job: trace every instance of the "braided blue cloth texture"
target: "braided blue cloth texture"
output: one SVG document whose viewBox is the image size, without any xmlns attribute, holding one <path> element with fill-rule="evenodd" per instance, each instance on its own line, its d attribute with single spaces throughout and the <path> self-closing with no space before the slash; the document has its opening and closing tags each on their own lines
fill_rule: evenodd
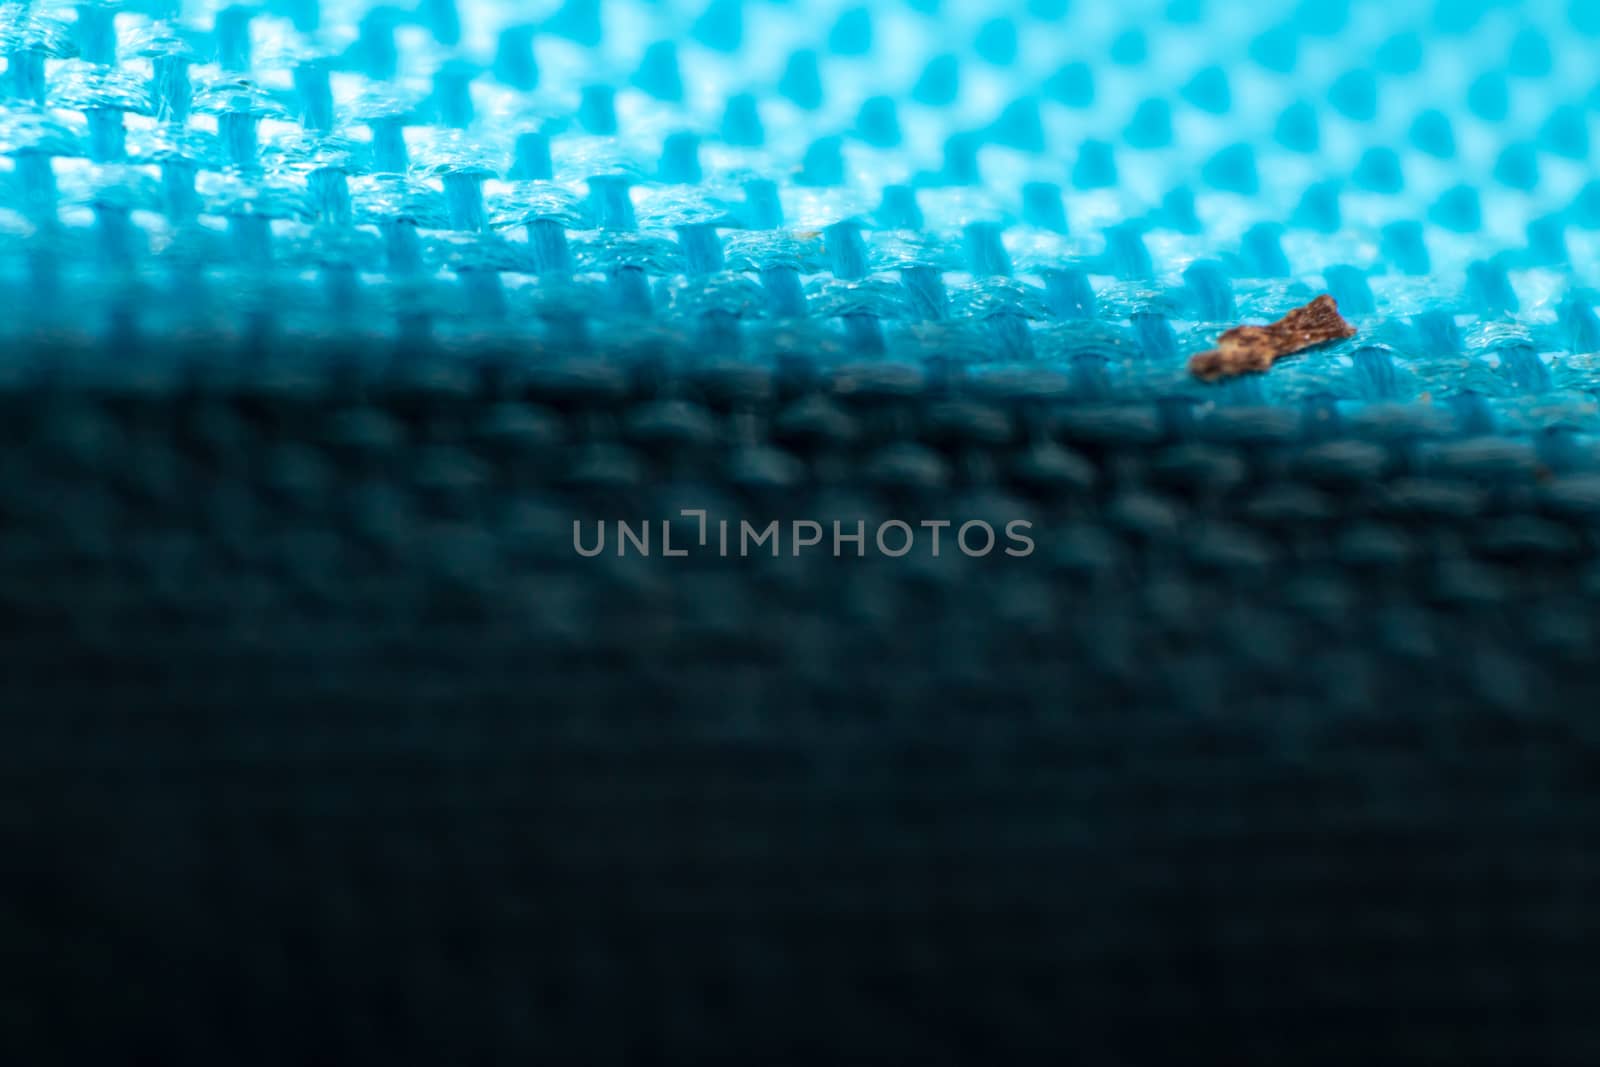
<svg viewBox="0 0 1600 1067">
<path fill-rule="evenodd" d="M 0 1063 L 955 1063 L 1599 1063 L 1600 731 L 1600 182 L 1591 132 L 1600 103 L 1600 2 L 1113 0 L 264 0 L 0 2 Z M 1358 333 L 1253 374 L 1206 384 L 1186 364 L 1233 325 L 1268 322 L 1328 292 Z M 578 553 L 573 524 L 673 522 L 675 544 L 695 541 L 688 511 L 785 530 L 779 553 Z M 1031 554 L 928 552 L 920 522 L 1030 522 Z M 790 551 L 790 522 L 865 524 L 863 552 Z M 920 537 L 906 556 L 883 552 L 870 531 L 898 519 Z"/>
</svg>

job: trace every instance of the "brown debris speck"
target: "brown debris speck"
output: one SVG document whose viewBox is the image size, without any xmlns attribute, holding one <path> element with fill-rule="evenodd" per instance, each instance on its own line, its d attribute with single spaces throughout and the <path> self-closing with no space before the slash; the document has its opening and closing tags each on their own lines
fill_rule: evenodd
<svg viewBox="0 0 1600 1067">
<path fill-rule="evenodd" d="M 1304 306 L 1290 311 L 1281 320 L 1266 326 L 1240 326 L 1227 330 L 1218 338 L 1218 348 L 1192 356 L 1189 365 L 1190 372 L 1205 382 L 1251 372 L 1264 372 L 1279 358 L 1308 348 L 1355 335 L 1356 329 L 1343 319 L 1332 296 L 1323 294 Z"/>
</svg>

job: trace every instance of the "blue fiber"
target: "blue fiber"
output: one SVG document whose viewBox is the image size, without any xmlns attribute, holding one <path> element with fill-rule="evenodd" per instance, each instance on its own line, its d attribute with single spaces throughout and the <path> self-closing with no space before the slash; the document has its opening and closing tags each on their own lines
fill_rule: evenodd
<svg viewBox="0 0 1600 1067">
<path fill-rule="evenodd" d="M 1539 172 L 1536 147 L 1527 143 L 1513 143 L 1503 150 L 1497 159 L 1494 170 L 1495 179 L 1508 187 L 1531 192 L 1539 183 Z"/>
<path fill-rule="evenodd" d="M 1401 221 L 1388 224 L 1382 229 L 1380 237 L 1380 248 L 1383 255 L 1390 260 L 1403 274 L 1422 275 L 1428 273 L 1430 266 L 1430 258 L 1424 241 L 1421 224 L 1414 221 Z"/>
<path fill-rule="evenodd" d="M 1566 339 L 1566 346 L 1572 353 L 1592 353 L 1600 350 L 1600 319 L 1591 303 L 1580 297 L 1573 297 L 1563 302 L 1558 311 L 1559 320 Z"/>
<path fill-rule="evenodd" d="M 1090 401 L 1102 400 L 1112 395 L 1112 385 L 1105 357 L 1095 352 L 1077 352 L 1070 357 L 1069 374 L 1071 393 L 1074 399 Z"/>
<path fill-rule="evenodd" d="M 749 147 L 761 146 L 765 141 L 765 132 L 759 112 L 758 102 L 754 94 L 742 93 L 729 97 L 721 125 L 721 138 L 730 145 Z"/>
<path fill-rule="evenodd" d="M 1376 78 L 1370 70 L 1354 69 L 1340 75 L 1331 86 L 1329 92 L 1329 101 L 1338 112 L 1348 118 L 1358 121 L 1370 121 L 1376 117 L 1378 105 L 1378 90 Z"/>
<path fill-rule="evenodd" d="M 694 38 L 713 50 L 733 54 L 739 49 L 743 38 L 743 0 L 713 0 L 695 21 L 692 31 Z"/>
<path fill-rule="evenodd" d="M 1539 148 L 1557 156 L 1582 161 L 1588 158 L 1590 151 L 1590 142 L 1587 113 L 1583 108 L 1570 104 L 1557 107 L 1539 128 L 1537 140 Z"/>
<path fill-rule="evenodd" d="M 216 39 L 216 58 L 220 68 L 227 71 L 247 71 L 251 66 L 249 22 L 257 11 L 249 7 L 231 6 L 222 9 L 217 13 L 214 24 Z"/>
<path fill-rule="evenodd" d="M 982 145 L 982 137 L 971 133 L 956 133 L 947 138 L 944 147 L 944 162 L 942 174 L 944 181 L 957 185 L 975 185 L 981 182 L 978 153 Z"/>
<path fill-rule="evenodd" d="M 123 114 L 120 110 L 98 108 L 85 111 L 89 136 L 89 157 L 96 162 L 112 162 L 122 160 L 126 154 L 126 141 Z"/>
<path fill-rule="evenodd" d="M 443 174 L 442 182 L 450 229 L 473 232 L 482 230 L 486 223 L 481 187 L 482 177 L 476 173 L 459 171 Z"/>
<path fill-rule="evenodd" d="M 721 242 L 715 226 L 710 223 L 699 223 L 677 227 L 679 249 L 683 252 L 689 275 L 703 275 L 717 272 L 724 268 L 724 259 Z"/>
<path fill-rule="evenodd" d="M 468 313 L 477 317 L 492 319 L 504 317 L 507 311 L 504 290 L 498 271 L 463 267 L 456 272 L 464 294 Z"/>
<path fill-rule="evenodd" d="M 829 33 L 828 40 L 829 50 L 838 55 L 859 56 L 871 51 L 873 43 L 873 28 L 870 10 L 865 7 L 856 7 L 841 14 Z"/>
<path fill-rule="evenodd" d="M 600 229 L 631 231 L 637 227 L 627 179 L 616 175 L 597 175 L 588 180 L 591 213 Z"/>
<path fill-rule="evenodd" d="M 848 344 L 856 352 L 863 355 L 879 355 L 886 349 L 881 323 L 877 316 L 866 312 L 851 312 L 841 316 Z"/>
<path fill-rule="evenodd" d="M 1439 110 L 1427 109 L 1417 115 L 1410 128 L 1409 135 L 1412 145 L 1421 151 L 1437 158 L 1446 159 L 1453 157 L 1456 150 L 1455 140 L 1450 120 Z"/>
<path fill-rule="evenodd" d="M 1323 271 L 1329 294 L 1333 296 L 1343 316 L 1374 314 L 1375 304 L 1365 271 L 1349 265 L 1333 265 Z"/>
<path fill-rule="evenodd" d="M 1277 74 L 1289 74 L 1295 69 L 1298 58 L 1298 33 L 1291 25 L 1280 25 L 1266 30 L 1252 38 L 1247 50 L 1249 57 L 1263 68 Z"/>
<path fill-rule="evenodd" d="M 308 189 L 315 218 L 320 222 L 341 226 L 350 224 L 353 220 L 352 205 L 346 175 L 340 170 L 330 167 L 321 167 L 308 174 Z"/>
<path fill-rule="evenodd" d="M 915 189 L 904 185 L 891 185 L 884 188 L 878 212 L 878 220 L 885 228 L 919 230 L 923 225 L 923 215 L 917 203 Z"/>
<path fill-rule="evenodd" d="M 1314 183 L 1305 190 L 1291 218 L 1292 225 L 1324 233 L 1331 233 L 1337 230 L 1341 223 L 1341 213 L 1339 201 L 1340 187 L 1338 181 L 1329 180 Z"/>
<path fill-rule="evenodd" d="M 314 61 L 300 64 L 294 70 L 293 79 L 297 95 L 301 104 L 302 122 L 306 129 L 321 133 L 329 133 L 334 129 L 335 116 L 328 69 L 323 63 Z"/>
<path fill-rule="evenodd" d="M 398 118 L 390 117 L 373 121 L 371 125 L 373 164 L 374 170 L 379 173 L 404 173 L 408 168 L 408 151 L 403 138 L 403 122 Z"/>
<path fill-rule="evenodd" d="M 549 32 L 588 46 L 598 45 L 602 37 L 602 26 L 600 16 L 600 0 L 569 0 L 546 22 L 545 27 Z"/>
<path fill-rule="evenodd" d="M 1159 217 L 1162 225 L 1183 233 L 1192 234 L 1201 232 L 1202 227 L 1197 215 L 1193 191 L 1188 186 L 1180 186 L 1164 193 L 1159 212 Z"/>
<path fill-rule="evenodd" d="M 1022 215 L 1024 223 L 1059 233 L 1067 233 L 1068 225 L 1060 187 L 1053 183 L 1036 181 L 1025 183 L 1022 188 Z"/>
<path fill-rule="evenodd" d="M 347 263 L 325 264 L 320 273 L 329 312 L 338 317 L 343 317 L 356 309 L 360 301 L 360 281 L 354 267 Z"/>
<path fill-rule="evenodd" d="M 1400 380 L 1388 348 L 1374 345 L 1363 345 L 1351 353 L 1352 369 L 1350 377 L 1360 398 L 1369 402 L 1391 402 L 1401 398 Z"/>
<path fill-rule="evenodd" d="M 505 85 L 523 91 L 531 91 L 539 85 L 539 70 L 533 47 L 535 27 L 528 25 L 517 25 L 503 30 L 499 36 L 493 70 L 496 78 Z"/>
<path fill-rule="evenodd" d="M 1504 267 L 1493 261 L 1475 261 L 1467 267 L 1467 299 L 1479 310 L 1493 313 L 1518 311 L 1519 304 Z"/>
<path fill-rule="evenodd" d="M 1316 151 L 1320 143 L 1320 129 L 1316 109 L 1307 101 L 1301 100 L 1290 104 L 1279 116 L 1274 129 L 1274 138 L 1280 145 L 1293 151 L 1308 153 Z"/>
<path fill-rule="evenodd" d="M 513 165 L 507 176 L 511 180 L 547 181 L 554 178 L 549 136 L 539 132 L 529 132 L 518 135 L 515 143 Z"/>
<path fill-rule="evenodd" d="M 1133 66 L 1141 64 L 1146 60 L 1148 53 L 1147 40 L 1143 30 L 1130 29 L 1118 35 L 1113 41 L 1109 50 L 1109 55 L 1112 62 L 1124 66 Z"/>
<path fill-rule="evenodd" d="M 1046 146 L 1043 126 L 1036 99 L 1024 96 L 1008 105 L 990 128 L 990 136 L 996 143 L 1009 147 L 1031 152 L 1042 152 Z"/>
<path fill-rule="evenodd" d="M 157 118 L 172 122 L 184 122 L 189 114 L 193 92 L 188 75 L 188 64 L 182 57 L 173 55 L 157 56 L 153 61 L 153 94 L 156 100 Z"/>
<path fill-rule="evenodd" d="M 1454 317 L 1446 310 L 1435 308 L 1420 313 L 1413 321 L 1418 346 L 1423 352 L 1432 355 L 1455 355 L 1462 350 L 1462 338 Z"/>
<path fill-rule="evenodd" d="M 318 29 L 321 25 L 319 0 L 279 0 L 278 6 L 287 15 L 295 29 L 302 33 L 310 33 Z M 171 7 L 175 9 L 181 6 L 178 0 L 171 0 Z M 176 15 L 177 11 L 173 10 L 172 14 Z"/>
<path fill-rule="evenodd" d="M 856 131 L 863 141 L 876 147 L 891 147 L 900 143 L 901 133 L 894 100 L 887 96 L 874 96 L 863 102 L 856 118 Z"/>
<path fill-rule="evenodd" d="M 1019 313 L 1007 310 L 996 312 L 988 317 L 989 334 L 995 342 L 998 356 L 1004 360 L 1026 360 L 1034 354 L 1032 333 L 1027 319 Z"/>
<path fill-rule="evenodd" d="M 367 13 L 360 21 L 357 40 L 352 50 L 357 69 L 373 79 L 386 80 L 394 78 L 398 68 L 399 56 L 395 38 L 396 12 L 390 8 L 378 7 Z"/>
<path fill-rule="evenodd" d="M 1108 187 L 1116 184 L 1117 174 L 1113 146 L 1107 142 L 1096 140 L 1086 140 L 1081 145 L 1072 172 L 1073 185 L 1079 189 L 1090 189 Z"/>
<path fill-rule="evenodd" d="M 967 260 L 971 273 L 979 277 L 990 276 L 1009 277 L 1012 272 L 1012 266 L 1002 240 L 1001 228 L 998 224 L 990 222 L 970 223 L 964 230 L 964 242 Z"/>
<path fill-rule="evenodd" d="M 1517 390 L 1524 393 L 1539 393 L 1548 390 L 1551 385 L 1549 370 L 1531 346 L 1524 344 L 1512 344 L 1499 349 L 1500 363 L 1499 372 Z"/>
<path fill-rule="evenodd" d="M 1169 0 L 1165 12 L 1166 21 L 1175 25 L 1194 25 L 1203 21 L 1206 16 L 1206 0 Z"/>
<path fill-rule="evenodd" d="M 1260 223 L 1249 228 L 1243 236 L 1241 248 L 1241 259 L 1247 275 L 1255 277 L 1287 277 L 1291 272 L 1290 265 L 1281 247 L 1282 226 L 1272 223 Z"/>
<path fill-rule="evenodd" d="M 1482 393 L 1468 388 L 1448 398 L 1447 405 L 1455 416 L 1457 432 L 1464 436 L 1487 436 L 1495 432 L 1494 415 Z"/>
<path fill-rule="evenodd" d="M 476 72 L 462 65 L 448 63 L 436 72 L 434 78 L 434 99 L 437 109 L 440 123 L 447 128 L 464 129 L 472 123 L 475 112 L 469 87 Z"/>
<path fill-rule="evenodd" d="M 1564 265 L 1570 261 L 1565 232 L 1565 219 L 1559 215 L 1545 215 L 1530 221 L 1527 227 L 1528 244 L 1525 255 L 1527 261 L 1534 264 L 1548 266 Z"/>
<path fill-rule="evenodd" d="M 901 271 L 902 283 L 907 291 L 911 306 L 919 318 L 929 321 L 939 321 L 948 318 L 948 299 L 940 271 L 931 267 L 909 267 Z"/>
<path fill-rule="evenodd" d="M 1165 100 L 1150 97 L 1139 104 L 1131 120 L 1124 131 L 1124 139 L 1132 148 L 1145 149 L 1164 147 L 1172 142 L 1171 107 Z"/>
<path fill-rule="evenodd" d="M 824 245 L 828 253 L 831 271 L 836 277 L 847 280 L 858 280 L 868 275 L 868 251 L 859 226 L 855 222 L 846 220 L 828 226 L 823 232 Z"/>
<path fill-rule="evenodd" d="M 1054 316 L 1064 319 L 1091 319 L 1095 317 L 1095 296 L 1087 275 L 1081 270 L 1069 268 L 1044 272 L 1046 306 Z"/>
<path fill-rule="evenodd" d="M 1400 76 L 1415 73 L 1421 66 L 1423 54 L 1422 38 L 1415 31 L 1403 31 L 1386 38 L 1374 52 L 1374 62 L 1378 72 Z"/>
<path fill-rule="evenodd" d="M 844 167 L 841 138 L 834 136 L 825 136 L 812 142 L 805 152 L 797 182 L 802 185 L 821 186 L 841 185 L 844 180 Z"/>
<path fill-rule="evenodd" d="M 1016 27 L 1012 19 L 1001 17 L 988 20 L 979 29 L 973 43 L 974 51 L 987 62 L 1000 66 L 1007 66 L 1015 61 L 1018 49 L 1018 40 Z"/>
<path fill-rule="evenodd" d="M 701 314 L 696 339 L 697 348 L 702 352 L 726 356 L 736 354 L 741 346 L 743 336 L 739 328 L 738 316 L 723 308 L 711 308 Z"/>
<path fill-rule="evenodd" d="M 670 41 L 658 41 L 648 46 L 632 79 L 633 84 L 652 97 L 666 101 L 680 101 L 683 97 L 683 84 L 679 68 L 676 45 Z"/>
<path fill-rule="evenodd" d="M 1428 219 L 1441 227 L 1460 233 L 1476 232 L 1481 226 L 1481 212 L 1478 192 L 1473 186 L 1457 185 L 1445 191 L 1428 210 Z"/>
<path fill-rule="evenodd" d="M 133 264 L 138 230 L 131 224 L 128 210 L 125 206 L 96 203 L 93 209 L 101 259 L 107 266 L 118 269 L 127 268 Z"/>
<path fill-rule="evenodd" d="M 1221 262 L 1209 260 L 1201 260 L 1193 263 L 1183 273 L 1186 298 L 1195 320 L 1205 322 L 1221 322 L 1233 319 L 1236 313 L 1232 284 Z"/>
<path fill-rule="evenodd" d="M 1254 151 L 1250 145 L 1243 143 L 1235 143 L 1216 152 L 1202 167 L 1202 176 L 1207 183 L 1217 189 L 1249 196 L 1259 193 L 1259 179 L 1256 167 Z"/>
<path fill-rule="evenodd" d="M 1404 177 L 1399 157 L 1393 150 L 1386 147 L 1373 147 L 1364 152 L 1352 176 L 1352 181 L 1357 187 L 1378 193 L 1391 194 L 1400 192 L 1404 186 Z"/>
<path fill-rule="evenodd" d="M 13 93 L 17 98 L 39 104 L 44 102 L 46 89 L 45 74 L 45 54 L 41 51 L 30 49 L 16 49 L 6 54 Z"/>
<path fill-rule="evenodd" d="M 1594 180 L 1586 184 L 1578 193 L 1568 211 L 1574 224 L 1588 229 L 1600 229 L 1600 180 Z"/>
<path fill-rule="evenodd" d="M 779 318 L 800 318 L 806 315 L 805 298 L 798 271 L 794 267 L 781 265 L 761 269 L 762 284 L 768 295 L 768 307 L 771 314 Z"/>
<path fill-rule="evenodd" d="M 1219 66 L 1211 66 L 1198 71 L 1180 90 L 1180 96 L 1198 109 L 1213 114 L 1223 114 L 1230 110 L 1232 102 L 1230 89 L 1226 73 Z"/>
<path fill-rule="evenodd" d="M 647 316 L 652 312 L 652 302 L 648 280 L 643 269 L 636 266 L 621 266 L 611 270 L 608 275 L 609 286 L 615 306 L 621 314 Z"/>
<path fill-rule="evenodd" d="M 1550 74 L 1554 65 L 1549 43 L 1543 34 L 1534 27 L 1524 26 L 1515 36 L 1511 45 L 1507 70 L 1514 76 L 1530 78 L 1541 78 Z"/>
<path fill-rule="evenodd" d="M 534 272 L 541 275 L 565 276 L 571 272 L 571 259 L 564 227 L 557 219 L 535 219 L 526 226 Z"/>
<path fill-rule="evenodd" d="M 751 227 L 757 229 L 777 229 L 783 225 L 783 212 L 777 184 L 772 179 L 759 178 L 745 182 L 744 189 L 749 217 L 748 222 Z"/>
<path fill-rule="evenodd" d="M 1093 103 L 1095 94 L 1093 73 L 1088 65 L 1082 62 L 1073 62 L 1064 65 L 1049 77 L 1044 86 L 1044 93 L 1058 102 L 1070 107 L 1087 108 Z"/>
<path fill-rule="evenodd" d="M 25 151 L 15 155 L 15 176 L 28 217 L 36 219 L 55 217 L 56 212 L 57 186 L 51 158 L 42 152 Z"/>
<path fill-rule="evenodd" d="M 680 131 L 668 135 L 664 140 L 662 154 L 659 165 L 659 177 L 661 181 L 670 183 L 698 184 L 702 179 L 702 170 L 699 158 L 700 138 L 692 132 Z"/>
<path fill-rule="evenodd" d="M 429 28 L 436 42 L 448 46 L 457 44 L 460 39 L 460 21 L 454 0 L 420 0 L 420 10 L 423 24 Z"/>
<path fill-rule="evenodd" d="M 1030 15 L 1043 21 L 1053 22 L 1058 21 L 1065 17 L 1070 8 L 1070 0 L 1027 0 L 1027 10 Z"/>
<path fill-rule="evenodd" d="M 1173 362 L 1179 357 L 1177 337 L 1170 323 L 1164 315 L 1153 312 L 1134 312 L 1130 318 L 1132 327 L 1141 352 L 1146 359 L 1158 362 Z"/>
<path fill-rule="evenodd" d="M 230 163 L 235 166 L 244 167 L 254 163 L 257 151 L 257 118 L 245 111 L 228 111 L 218 115 L 218 131 Z"/>
<path fill-rule="evenodd" d="M 1478 76 L 1469 87 L 1467 97 L 1468 108 L 1475 116 L 1486 121 L 1502 121 L 1507 117 L 1510 105 L 1508 84 L 1504 76 L 1495 72 L 1488 72 Z"/>
<path fill-rule="evenodd" d="M 949 105 L 957 99 L 959 92 L 959 61 L 954 55 L 942 54 L 934 57 L 928 62 L 912 90 L 913 99 L 928 106 L 941 107 Z"/>
<path fill-rule="evenodd" d="M 1133 223 L 1122 223 L 1107 228 L 1105 232 L 1107 261 L 1110 273 L 1116 277 L 1126 280 L 1149 278 L 1153 272 L 1153 265 L 1139 228 Z"/>
<path fill-rule="evenodd" d="M 415 224 L 407 220 L 385 220 L 381 225 L 385 246 L 385 254 L 389 270 L 394 273 L 403 275 L 419 273 L 422 268 L 422 254 Z"/>
<path fill-rule="evenodd" d="M 270 262 L 272 257 L 272 247 L 269 221 L 266 217 L 254 214 L 229 216 L 228 229 L 235 254 L 241 262 L 252 265 L 261 266 Z"/>
<path fill-rule="evenodd" d="M 603 85 L 588 85 L 581 90 L 577 120 L 587 132 L 600 136 L 616 135 L 617 127 L 613 88 Z"/>
<path fill-rule="evenodd" d="M 195 188 L 195 165 L 186 159 L 170 158 L 160 162 L 161 186 L 161 197 L 164 213 L 168 219 L 174 222 L 181 222 L 193 216 L 198 211 L 199 201 Z"/>
<path fill-rule="evenodd" d="M 114 23 L 115 11 L 112 7 L 91 3 L 77 5 L 73 35 L 80 55 L 86 62 L 111 65 L 116 63 L 116 35 Z"/>
<path fill-rule="evenodd" d="M 823 94 L 817 53 L 810 50 L 799 50 L 790 56 L 778 85 L 778 92 L 802 109 L 813 110 L 821 106 Z"/>
</svg>

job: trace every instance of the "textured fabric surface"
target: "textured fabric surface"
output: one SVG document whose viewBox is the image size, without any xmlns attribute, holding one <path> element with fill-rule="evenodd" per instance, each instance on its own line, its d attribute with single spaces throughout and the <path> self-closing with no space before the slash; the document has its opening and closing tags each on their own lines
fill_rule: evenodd
<svg viewBox="0 0 1600 1067">
<path fill-rule="evenodd" d="M 0 4 L 0 1061 L 24 1063 L 993 1062 L 1594 1064 L 1600 741 L 1599 185 L 1592 169 L 1600 3 L 1119 1 L 568 2 L 293 0 L 231 5 Z M 579 555 L 572 523 L 675 520 L 680 545 L 694 539 L 684 508 L 737 522 L 1031 521 L 1030 556 L 805 552 Z M 1185 363 L 1231 325 L 1267 322 L 1328 291 L 1358 335 L 1218 385 L 1195 381 Z"/>
</svg>

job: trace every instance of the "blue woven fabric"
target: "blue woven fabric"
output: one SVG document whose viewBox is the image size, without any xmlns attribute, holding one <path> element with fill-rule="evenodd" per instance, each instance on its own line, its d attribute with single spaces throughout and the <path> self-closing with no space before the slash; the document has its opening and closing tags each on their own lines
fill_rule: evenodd
<svg viewBox="0 0 1600 1067">
<path fill-rule="evenodd" d="M 897 1063 L 1570 1064 L 1597 1063 L 1600 632 L 1600 185 L 1593 168 L 1600 2 L 1146 0 L 722 0 L 111 2 L 0 3 L 0 1063 Z M 688 509 L 750 523 L 1031 522 L 1033 553 L 866 550 L 579 554 L 573 524 L 667 522 L 690 545 Z M 1359 332 L 1253 375 L 1202 384 L 1185 365 L 1231 325 L 1267 322 L 1327 291 Z"/>
<path fill-rule="evenodd" d="M 347 5 L 288 0 L 260 5 L 6 4 L 0 35 L 4 53 L 0 273 L 17 309 L 3 321 L 14 375 L 27 336 L 101 355 L 100 374 L 159 372 L 176 348 L 244 347 L 292 357 L 311 343 L 514 345 L 531 362 L 579 348 L 680 344 L 706 358 L 949 361 L 974 375 L 1020 364 L 1065 375 L 1079 398 L 1241 405 L 1325 403 L 1343 412 L 1403 403 L 1418 420 L 1464 418 L 1504 431 L 1594 427 L 1595 278 L 1600 191 L 1589 169 L 1595 18 L 1588 3 L 1336 3 L 1246 8 L 1221 3 L 644 3 Z M 1218 389 L 1187 377 L 1184 359 L 1237 321 L 1267 321 L 1327 290 L 1362 331 L 1352 342 Z"/>
</svg>

